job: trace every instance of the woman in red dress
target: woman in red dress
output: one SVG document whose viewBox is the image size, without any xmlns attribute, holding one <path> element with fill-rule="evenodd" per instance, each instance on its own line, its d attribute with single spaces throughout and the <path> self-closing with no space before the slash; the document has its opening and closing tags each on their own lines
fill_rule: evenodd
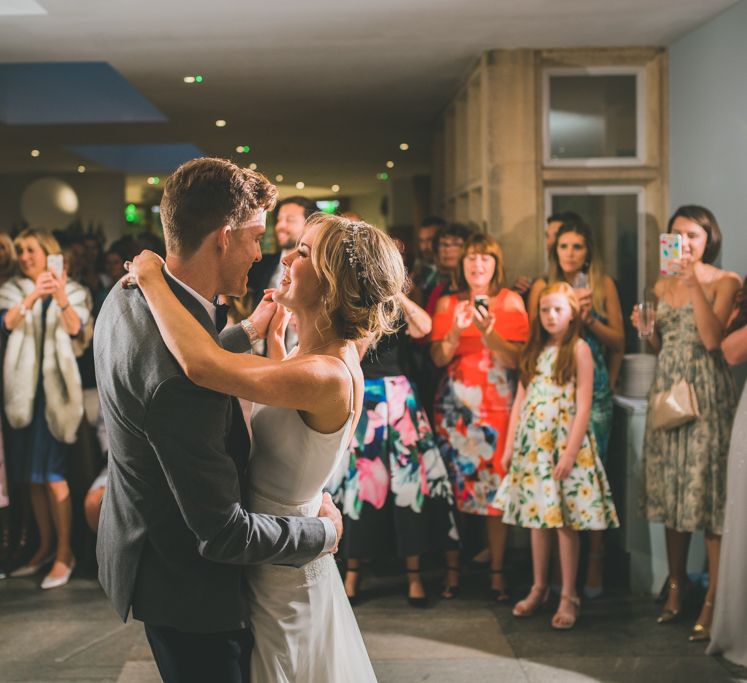
<svg viewBox="0 0 747 683">
<path fill-rule="evenodd" d="M 502 575 L 507 532 L 499 512 L 491 505 L 504 474 L 501 463 L 509 417 L 516 388 L 515 370 L 521 346 L 528 338 L 528 320 L 523 301 L 519 295 L 504 286 L 503 253 L 497 242 L 490 235 L 476 234 L 468 238 L 460 269 L 462 292 L 439 299 L 433 322 L 431 355 L 435 365 L 448 368 L 437 392 L 434 408 L 437 436 L 442 453 L 450 469 L 457 507 L 463 513 L 485 516 L 490 557 L 491 589 L 496 600 L 503 603 L 508 600 Z M 447 556 L 447 575 L 443 597 L 453 597 L 459 580 L 459 551 L 448 551 Z"/>
</svg>

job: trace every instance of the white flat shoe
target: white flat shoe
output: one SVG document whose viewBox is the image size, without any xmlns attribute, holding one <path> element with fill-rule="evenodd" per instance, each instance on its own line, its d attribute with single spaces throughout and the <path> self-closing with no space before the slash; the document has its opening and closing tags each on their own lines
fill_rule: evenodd
<svg viewBox="0 0 747 683">
<path fill-rule="evenodd" d="M 63 586 L 68 583 L 76 565 L 74 557 L 65 574 L 57 577 L 46 576 L 40 585 L 41 589 L 46 590 Z"/>
<path fill-rule="evenodd" d="M 56 554 L 52 553 L 42 559 L 39 563 L 33 564 L 26 564 L 16 569 L 8 575 L 12 578 L 29 577 L 39 572 L 44 567 L 54 560 Z"/>
</svg>

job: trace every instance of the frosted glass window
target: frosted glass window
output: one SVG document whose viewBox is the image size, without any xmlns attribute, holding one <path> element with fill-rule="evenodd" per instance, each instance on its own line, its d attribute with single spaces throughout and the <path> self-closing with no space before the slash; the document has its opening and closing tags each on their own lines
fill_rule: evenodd
<svg viewBox="0 0 747 683">
<path fill-rule="evenodd" d="M 548 123 L 550 160 L 573 159 L 625 159 L 638 157 L 637 142 L 637 78 L 636 74 L 602 75 L 562 75 L 550 74 L 549 79 L 549 90 Z"/>
</svg>

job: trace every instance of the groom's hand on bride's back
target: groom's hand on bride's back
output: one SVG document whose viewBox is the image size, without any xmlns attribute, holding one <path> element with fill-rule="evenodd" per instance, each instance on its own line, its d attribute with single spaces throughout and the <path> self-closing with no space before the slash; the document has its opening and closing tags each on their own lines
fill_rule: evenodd
<svg viewBox="0 0 747 683">
<path fill-rule="evenodd" d="M 335 506 L 329 493 L 325 492 L 323 495 L 321 506 L 317 517 L 325 517 L 329 519 L 333 522 L 337 535 L 337 543 L 332 551 L 333 554 L 337 552 L 343 531 L 342 515 L 337 507 Z"/>
</svg>

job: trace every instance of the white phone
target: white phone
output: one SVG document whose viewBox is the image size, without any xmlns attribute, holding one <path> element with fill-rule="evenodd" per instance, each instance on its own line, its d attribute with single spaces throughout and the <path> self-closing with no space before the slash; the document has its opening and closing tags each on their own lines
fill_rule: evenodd
<svg viewBox="0 0 747 683">
<path fill-rule="evenodd" d="M 677 262 L 682 258 L 682 238 L 680 234 L 662 233 L 659 240 L 660 254 L 660 274 L 664 276 L 676 275 L 679 271 Z"/>
<path fill-rule="evenodd" d="M 54 273 L 58 278 L 62 276 L 64 267 L 64 259 L 62 254 L 51 254 L 47 256 L 47 270 Z"/>
</svg>

